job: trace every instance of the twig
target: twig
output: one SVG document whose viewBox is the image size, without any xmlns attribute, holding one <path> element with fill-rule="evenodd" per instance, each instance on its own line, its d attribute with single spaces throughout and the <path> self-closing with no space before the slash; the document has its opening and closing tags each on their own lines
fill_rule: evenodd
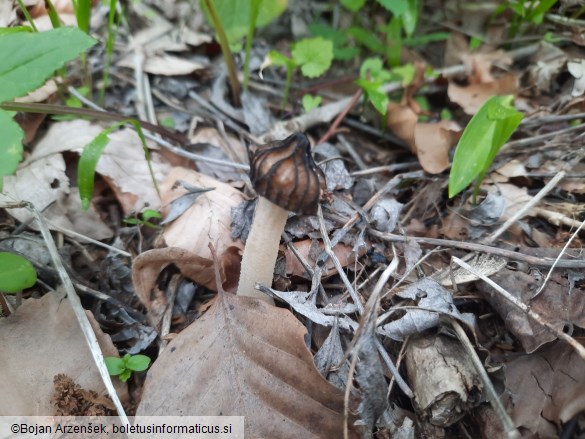
<svg viewBox="0 0 585 439">
<path fill-rule="evenodd" d="M 360 299 L 348 278 L 339 260 L 333 250 L 333 246 L 328 236 L 322 212 L 321 206 L 319 205 L 317 217 L 318 216 L 321 235 L 325 247 L 325 251 L 334 264 L 343 282 L 346 287 L 356 306 L 359 314 L 363 313 L 364 309 Z"/>
<path fill-rule="evenodd" d="M 332 137 L 335 133 L 342 121 L 355 105 L 364 93 L 360 87 L 355 93 L 350 100 L 343 111 L 339 114 L 335 120 L 330 126 L 326 133 L 321 137 L 317 143 L 320 144 L 324 143 Z"/>
<path fill-rule="evenodd" d="M 585 219 L 580 225 L 577 230 L 573 233 L 553 263 L 542 284 L 534 296 L 535 298 L 542 291 L 550 278 L 555 267 L 557 267 L 561 257 L 564 253 L 573 240 L 578 234 L 579 232 L 585 224 Z"/>
<path fill-rule="evenodd" d="M 566 175 L 566 171 L 559 171 L 554 178 L 549 181 L 535 196 L 493 233 L 482 242 L 488 244 L 492 243 L 512 225 L 521 218 L 534 206 L 551 191 L 562 178 Z"/>
<path fill-rule="evenodd" d="M 355 162 L 359 169 L 363 171 L 363 170 L 367 169 L 367 165 L 364 162 L 361 157 L 354 148 L 352 144 L 348 142 L 344 135 L 340 134 L 337 137 L 339 141 L 351 157 Z"/>
<path fill-rule="evenodd" d="M 403 242 L 414 241 L 420 244 L 447 247 L 492 254 L 514 260 L 525 262 L 533 266 L 548 267 L 555 265 L 560 268 L 585 268 L 585 260 L 579 259 L 572 260 L 564 259 L 559 259 L 563 252 L 562 251 L 556 256 L 557 260 L 542 258 L 487 245 L 460 241 L 433 238 L 419 237 L 410 237 L 389 233 L 381 232 L 371 229 L 369 233 L 384 240 L 395 242 Z"/>
<path fill-rule="evenodd" d="M 54 267 L 57 271 L 72 308 L 100 375 L 108 393 L 123 423 L 129 423 L 123 407 L 114 387 L 107 369 L 102 352 L 87 316 L 70 278 L 62 262 L 55 244 L 42 214 L 36 209 L 32 203 L 24 201 L 17 203 L 8 203 L 3 207 L 12 208 L 26 208 L 33 213 L 35 217 L 49 253 Z"/>
<path fill-rule="evenodd" d="M 585 123 L 571 127 L 566 128 L 548 133 L 527 138 L 509 142 L 504 145 L 501 150 L 503 152 L 511 148 L 528 146 L 541 141 L 561 135 L 568 134 L 576 131 L 580 131 L 585 129 Z"/>
<path fill-rule="evenodd" d="M 461 326 L 456 320 L 452 318 L 451 323 L 460 341 L 470 358 L 487 392 L 489 401 L 494 411 L 502 426 L 507 438 L 512 439 L 516 439 L 521 437 L 502 404 L 496 391 L 480 359 L 474 349 L 467 335 Z"/>
<path fill-rule="evenodd" d="M 508 301 L 522 311 L 533 320 L 548 330 L 558 338 L 569 344 L 585 362 L 585 348 L 570 336 L 562 331 L 555 328 L 541 316 L 532 310 L 531 311 L 530 307 L 519 300 L 483 274 L 477 271 L 467 263 L 456 257 L 452 257 L 452 261 L 458 265 L 481 279 L 487 283 L 499 293 Z"/>
</svg>

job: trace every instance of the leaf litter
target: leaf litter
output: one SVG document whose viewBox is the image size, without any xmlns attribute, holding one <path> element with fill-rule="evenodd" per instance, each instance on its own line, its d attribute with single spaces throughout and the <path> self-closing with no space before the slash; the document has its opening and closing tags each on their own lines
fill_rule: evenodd
<svg viewBox="0 0 585 439">
<path fill-rule="evenodd" d="M 46 132 L 26 128 L 31 145 L 15 176 L 6 177 L 1 202 L 4 207 L 17 200 L 30 200 L 59 231 L 69 230 L 61 256 L 93 309 L 97 322 L 115 341 L 118 352 L 147 352 L 154 360 L 148 375 L 135 379 L 132 397 L 138 414 L 246 414 L 246 434 L 267 437 L 342 437 L 346 427 L 350 437 L 490 437 L 505 434 L 495 405 L 487 403 L 487 385 L 495 384 L 513 426 L 525 437 L 560 437 L 571 424 L 584 430 L 582 357 L 551 329 L 568 333 L 577 343 L 583 336 L 583 268 L 581 223 L 583 210 L 582 157 L 575 148 L 583 138 L 577 123 L 582 116 L 583 58 L 575 43 L 556 45 L 544 40 L 520 54 L 502 43 L 474 49 L 466 34 L 450 31 L 443 62 L 425 48 L 404 47 L 405 61 L 416 53 L 414 82 L 388 86 L 390 100 L 386 120 L 375 117 L 366 103 L 349 99 L 356 89 L 336 79 L 356 73 L 347 65 L 312 82 L 312 70 L 286 107 L 278 107 L 280 71 L 267 68 L 243 96 L 243 109 L 232 106 L 224 69 L 200 10 L 195 10 L 183 32 L 176 22 L 185 10 L 175 3 L 157 11 L 141 5 L 130 6 L 144 20 L 140 27 L 129 23 L 120 36 L 125 45 L 112 71 L 115 81 L 105 93 L 110 110 L 150 118 L 175 116 L 176 128 L 195 144 L 184 149 L 200 156 L 177 157 L 173 150 L 148 142 L 161 198 L 152 184 L 140 142 L 130 129 L 117 130 L 98 164 L 96 191 L 89 213 L 80 213 L 75 177 L 76 154 L 107 125 L 86 121 L 46 122 Z M 279 251 L 274 283 L 259 288 L 277 300 L 278 307 L 235 295 L 241 255 L 255 207 L 245 172 L 248 144 L 281 138 L 297 128 L 325 141 L 313 148 L 327 182 L 319 216 L 290 216 Z M 76 328 L 51 307 L 30 316 L 30 306 L 55 297 L 40 284 L 25 293 L 24 305 L 2 294 L 1 336 L 18 317 L 40 345 L 23 351 L 24 359 L 2 354 L 1 362 L 16 379 L 0 399 L 0 415 L 31 406 L 25 396 L 33 394 L 42 415 L 67 406 L 53 391 L 53 377 L 64 375 L 57 388 L 100 400 L 105 391 L 95 371 L 80 375 L 83 341 L 69 338 Z M 527 115 L 512 141 L 501 151 L 481 188 L 478 206 L 471 202 L 469 190 L 449 201 L 445 196 L 446 176 L 461 129 L 488 98 L 503 94 L 516 94 L 516 107 Z M 0 221 L 15 236 L 1 235 L 2 247 L 34 259 L 41 280 L 51 288 L 59 283 L 40 245 L 23 246 L 30 238 L 15 226 L 36 228 L 27 210 L 7 208 Z M 453 11 L 475 17 L 461 22 L 460 29 L 487 42 L 501 41 L 502 23 L 455 1 L 437 22 L 458 21 Z M 33 393 L 16 364 L 29 361 L 62 322 L 65 332 L 52 335 L 72 357 L 69 364 L 43 357 L 34 364 L 56 363 L 46 371 L 26 370 L 38 376 L 41 392 Z M 453 319 L 464 324 L 490 377 L 487 384 L 453 334 Z M 289 44 L 313 9 L 311 5 L 276 37 L 266 27 L 267 44 Z M 163 219 L 152 227 L 122 224 L 124 215 L 138 217 L 148 209 L 161 210 Z M 484 281 L 485 276 L 543 318 L 549 329 L 503 298 L 501 291 Z M 305 91 L 323 98 L 319 106 L 305 114 L 299 106 Z M 133 87 L 128 68 L 153 79 L 153 89 Z M 397 267 L 379 292 L 373 287 L 377 279 L 393 263 Z M 390 177 L 412 168 L 427 172 L 392 181 Z M 166 87 L 162 77 L 189 79 L 180 87 Z M 467 261 L 477 275 L 450 262 L 453 255 Z M 385 125 L 404 143 L 383 140 Z M 566 177 L 550 189 L 546 183 L 561 171 Z M 353 36 L 345 41 L 354 49 L 365 50 Z M 47 326 L 38 330 L 29 322 L 44 319 Z M 188 102 L 194 93 L 210 105 Z M 509 218 L 516 219 L 503 233 L 500 228 Z M 48 87 L 40 99 L 55 99 Z M 13 10 L 6 11 L 6 20 L 15 21 Z M 218 249 L 215 264 L 208 246 Z M 438 72 L 429 76 L 425 64 Z"/>
</svg>

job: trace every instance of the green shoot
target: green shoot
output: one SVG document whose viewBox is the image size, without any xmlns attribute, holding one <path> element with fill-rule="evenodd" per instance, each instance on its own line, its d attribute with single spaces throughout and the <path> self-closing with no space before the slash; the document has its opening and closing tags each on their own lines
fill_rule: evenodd
<svg viewBox="0 0 585 439">
<path fill-rule="evenodd" d="M 513 96 L 494 96 L 487 101 L 473 117 L 465 129 L 458 143 L 453 161 L 449 178 L 449 198 L 453 197 L 463 190 L 476 179 L 476 185 L 473 196 L 473 202 L 475 203 L 481 182 L 498 152 L 514 132 L 523 118 L 523 114 L 517 111 L 512 104 Z"/>
<path fill-rule="evenodd" d="M 237 77 L 237 73 L 232 53 L 229 44 L 228 38 L 214 4 L 214 0 L 202 0 L 205 7 L 209 14 L 211 21 L 216 32 L 223 56 L 227 66 L 229 82 L 231 87 L 232 103 L 235 107 L 241 107 L 240 94 L 240 85 Z"/>
<path fill-rule="evenodd" d="M 5 252 L 0 252 L 0 292 L 9 293 L 19 293 L 24 289 L 32 286 L 36 283 L 37 275 L 35 268 L 28 260 L 16 254 Z"/>
<path fill-rule="evenodd" d="M 27 20 L 34 32 L 38 32 L 38 30 L 28 10 L 24 4 L 22 0 L 17 0 L 20 9 L 23 14 Z"/>
<path fill-rule="evenodd" d="M 290 86 L 292 82 L 292 76 L 296 68 L 300 68 L 304 77 L 313 78 L 320 76 L 326 72 L 329 68 L 333 59 L 333 42 L 320 37 L 302 39 L 294 44 L 292 50 L 292 57 L 290 58 L 274 50 L 270 51 L 267 57 L 268 65 L 285 66 L 287 70 L 284 95 L 282 100 L 283 105 L 288 101 Z"/>
<path fill-rule="evenodd" d="M 311 111 L 312 109 L 317 108 L 320 104 L 322 100 L 321 96 L 314 96 L 309 94 L 305 94 L 302 99 L 302 103 L 304 111 L 307 112 Z"/>
<path fill-rule="evenodd" d="M 147 227 L 149 228 L 158 229 L 162 228 L 160 226 L 150 221 L 157 219 L 161 219 L 162 217 L 161 213 L 155 210 L 151 209 L 146 209 L 140 214 L 141 218 L 135 217 L 127 217 L 123 219 L 124 223 L 132 225 L 138 225 Z"/>
<path fill-rule="evenodd" d="M 144 355 L 135 355 L 125 354 L 122 358 L 114 357 L 106 357 L 104 358 L 106 366 L 110 375 L 119 377 L 122 382 L 126 382 L 131 376 L 133 372 L 140 372 L 147 369 L 151 362 L 150 358 Z"/>
<path fill-rule="evenodd" d="M 105 94 L 109 81 L 109 72 L 114 45 L 117 34 L 116 18 L 117 0 L 110 0 L 108 19 L 108 27 L 106 45 L 106 55 L 105 64 L 102 76 L 102 82 L 100 90 L 99 99 L 100 104 L 103 104 L 105 98 Z M 120 13 L 117 21 L 119 22 L 121 15 Z"/>
<path fill-rule="evenodd" d="M 61 27 L 61 25 L 59 17 L 57 12 L 51 0 L 46 0 L 46 4 L 48 7 L 48 14 L 52 25 L 54 29 Z"/>
<path fill-rule="evenodd" d="M 389 101 L 388 97 L 381 89 L 382 84 L 389 81 L 393 75 L 389 71 L 384 69 L 382 60 L 378 57 L 366 59 L 362 64 L 360 71 L 360 78 L 354 82 L 361 87 L 364 92 L 366 98 L 370 101 L 377 111 L 383 115 L 386 114 Z"/>
<path fill-rule="evenodd" d="M 140 125 L 138 121 L 132 119 L 128 119 L 116 123 L 103 131 L 87 145 L 85 145 L 78 164 L 78 184 L 82 206 L 83 210 L 88 210 L 93 192 L 96 167 L 100 157 L 109 142 L 109 134 L 123 125 L 130 124 L 134 127 L 141 141 L 153 184 L 160 197 L 158 185 L 155 178 L 150 159 L 150 154 Z"/>
<path fill-rule="evenodd" d="M 262 0 L 251 0 L 250 17 L 250 21 L 248 25 L 248 32 L 246 40 L 245 52 L 244 69 L 244 89 L 248 89 L 249 75 L 249 66 L 251 47 L 259 11 Z"/>
</svg>

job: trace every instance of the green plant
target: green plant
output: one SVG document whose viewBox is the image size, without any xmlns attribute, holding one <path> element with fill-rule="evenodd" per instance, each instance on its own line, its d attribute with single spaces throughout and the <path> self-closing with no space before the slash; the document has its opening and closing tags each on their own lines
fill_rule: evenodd
<svg viewBox="0 0 585 439">
<path fill-rule="evenodd" d="M 288 0 L 204 0 L 200 3 L 207 18 L 214 28 L 227 66 L 232 94 L 238 91 L 238 107 L 239 105 L 239 84 L 231 50 L 240 50 L 242 38 L 247 36 L 246 45 L 246 52 L 244 64 L 244 87 L 248 86 L 250 50 L 255 29 L 266 25 L 284 12 L 288 4 Z"/>
<path fill-rule="evenodd" d="M 473 196 L 473 202 L 475 203 L 481 182 L 499 150 L 511 136 L 521 122 L 523 115 L 512 106 L 513 96 L 494 96 L 487 101 L 473 117 L 465 129 L 456 148 L 449 178 L 448 194 L 450 198 L 456 195 L 464 189 L 476 179 L 476 185 Z"/>
<path fill-rule="evenodd" d="M 8 102 L 29 92 L 39 87 L 58 69 L 96 43 L 96 41 L 78 29 L 62 27 L 41 33 L 28 33 L 25 28 L 19 28 L 17 32 L 0 34 L 0 58 L 2 62 L 0 66 L 0 103 Z M 0 109 L 0 168 L 0 192 L 2 189 L 3 177 L 14 173 L 19 163 L 22 159 L 23 149 L 22 142 L 24 134 L 21 128 L 12 118 L 13 114 Z"/>
<path fill-rule="evenodd" d="M 123 221 L 127 224 L 145 226 L 151 228 L 158 229 L 162 228 L 160 226 L 150 221 L 156 219 L 161 219 L 162 217 L 161 213 L 155 210 L 151 209 L 147 209 L 140 213 L 141 218 L 135 217 L 126 217 Z"/>
<path fill-rule="evenodd" d="M 26 259 L 16 254 L 8 252 L 0 252 L 0 292 L 9 293 L 19 293 L 24 289 L 33 286 L 37 280 L 37 274 L 33 265 Z"/>
<path fill-rule="evenodd" d="M 140 372 L 147 369 L 151 362 L 150 358 L 144 355 L 135 355 L 125 354 L 122 358 L 116 357 L 106 357 L 104 358 L 106 366 L 110 375 L 119 377 L 122 382 L 126 382 L 131 376 L 133 372 Z"/>
<path fill-rule="evenodd" d="M 414 76 L 414 68 L 412 64 L 407 64 L 403 66 L 388 70 L 383 67 L 382 59 L 378 57 L 365 59 L 360 68 L 360 78 L 354 82 L 363 90 L 367 100 L 370 101 L 377 111 L 383 115 L 386 114 L 389 101 L 388 96 L 383 92 L 381 88 L 383 84 L 392 80 L 401 80 L 405 86 L 411 82 Z"/>
<path fill-rule="evenodd" d="M 321 96 L 314 96 L 309 94 L 305 94 L 302 99 L 302 103 L 304 111 L 308 112 L 315 108 L 319 106 L 322 100 Z"/>
<path fill-rule="evenodd" d="M 300 68 L 303 75 L 308 78 L 314 78 L 320 76 L 330 68 L 333 57 L 333 42 L 320 37 L 302 39 L 293 44 L 290 58 L 272 49 L 267 56 L 268 65 L 283 66 L 286 68 L 286 76 L 285 89 L 283 99 L 283 104 L 288 100 L 293 74 L 296 68 Z"/>
<path fill-rule="evenodd" d="M 538 25 L 542 24 L 545 14 L 556 4 L 557 0 L 530 0 L 526 1 L 522 0 L 509 0 L 498 6 L 494 12 L 493 16 L 496 17 L 500 15 L 507 10 L 513 11 L 512 22 L 509 29 L 509 36 L 513 38 L 519 34 L 522 26 L 527 24 Z"/>
<path fill-rule="evenodd" d="M 122 126 L 129 124 L 134 127 L 142 143 L 145 156 L 153 184 L 157 192 L 160 195 L 159 189 L 155 178 L 150 159 L 150 154 L 139 122 L 132 119 L 127 119 L 116 123 L 104 130 L 88 144 L 84 146 L 78 165 L 78 186 L 83 210 L 88 210 L 93 192 L 94 184 L 95 170 L 100 157 L 110 140 L 108 136 L 110 133 Z"/>
</svg>

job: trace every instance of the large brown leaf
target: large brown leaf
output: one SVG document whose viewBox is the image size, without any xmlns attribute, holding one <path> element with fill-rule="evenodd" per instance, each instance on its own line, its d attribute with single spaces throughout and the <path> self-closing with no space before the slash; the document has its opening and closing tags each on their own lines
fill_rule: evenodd
<svg viewBox="0 0 585 439">
<path fill-rule="evenodd" d="M 142 400 L 136 415 L 234 415 L 245 416 L 246 437 L 278 439 L 343 438 L 343 393 L 326 381 L 315 368 L 311 354 L 305 345 L 306 330 L 288 310 L 276 308 L 254 298 L 237 296 L 220 291 L 218 299 L 205 315 L 178 335 L 156 361 L 147 376 Z M 350 427 L 350 437 L 357 438 L 357 433 Z"/>
</svg>

